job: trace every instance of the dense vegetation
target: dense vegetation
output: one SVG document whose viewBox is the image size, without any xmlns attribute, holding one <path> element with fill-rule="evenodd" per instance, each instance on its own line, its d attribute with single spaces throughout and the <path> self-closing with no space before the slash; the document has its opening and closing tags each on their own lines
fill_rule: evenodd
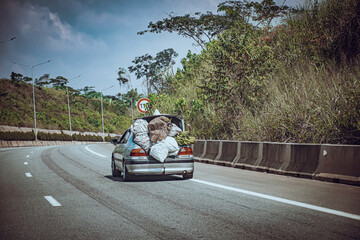
<svg viewBox="0 0 360 240">
<path fill-rule="evenodd" d="M 335 0 L 306 0 L 304 6 L 294 9 L 285 5 L 277 6 L 273 0 L 264 0 L 260 2 L 245 1 L 227 1 L 219 4 L 217 15 L 210 12 L 174 16 L 170 14 L 164 19 L 148 25 L 148 29 L 138 32 L 139 35 L 164 32 L 177 33 L 184 37 L 191 38 L 201 49 L 201 53 L 195 54 L 189 51 L 186 58 L 181 61 L 183 68 L 174 72 L 172 68 L 177 53 L 170 48 L 159 52 L 155 57 L 148 54 L 135 58 L 128 70 L 146 83 L 152 107 L 150 113 L 157 109 L 164 113 L 182 115 L 192 127 L 192 134 L 199 138 L 226 139 L 252 141 L 276 141 L 283 142 L 360 144 L 360 2 L 356 0 L 339 1 Z M 9 80 L 1 80 L 1 113 L 0 124 L 33 127 L 32 91 L 29 78 L 14 73 Z M 68 121 L 66 95 L 64 90 L 67 80 L 61 77 L 53 79 L 46 75 L 36 81 L 38 127 L 53 129 L 68 129 Z M 101 131 L 101 122 L 99 94 L 88 86 L 80 91 L 73 90 L 71 98 L 72 124 L 74 130 Z M 113 96 L 106 96 L 104 106 L 106 132 L 122 132 L 131 122 L 129 103 Z M 119 67 L 118 76 L 120 87 L 130 81 L 125 68 Z M 124 97 L 138 99 L 139 95 L 133 89 Z M 51 83 L 53 87 L 45 87 Z"/>
<path fill-rule="evenodd" d="M 21 78 L 0 79 L 0 124 L 21 127 L 34 127 L 34 113 L 32 97 L 32 85 Z M 66 88 L 62 87 L 50 86 L 46 86 L 35 86 L 37 126 L 39 128 L 50 129 L 69 130 L 69 121 Z M 73 131 L 79 131 L 102 132 L 101 104 L 100 97 L 101 93 L 92 90 L 92 87 L 86 87 L 80 91 L 69 89 L 70 95 L 71 123 Z M 120 133 L 127 129 L 131 122 L 130 102 L 120 100 L 119 97 L 111 96 L 103 96 L 104 122 L 104 129 L 106 133 Z M 124 97 L 133 98 L 135 102 L 140 96 L 133 90 L 124 95 Z"/>
<path fill-rule="evenodd" d="M 199 54 L 189 53 L 182 61 L 183 69 L 179 69 L 173 77 L 168 78 L 166 88 L 150 96 L 153 109 L 157 108 L 164 112 L 182 115 L 192 126 L 193 134 L 200 138 L 290 142 L 360 144 L 360 67 L 359 63 L 360 43 L 360 2 L 356 0 L 338 0 L 309 1 L 300 9 L 293 9 L 282 6 L 276 6 L 272 0 L 265 0 L 260 3 L 241 1 L 228 1 L 219 5 L 219 13 L 228 16 L 224 21 L 217 21 L 218 27 L 225 26 L 223 31 L 212 31 L 217 36 L 207 42 L 201 41 L 203 51 Z M 205 15 L 197 14 L 197 16 L 186 15 L 181 18 L 172 16 L 156 23 L 149 23 L 149 29 L 138 34 L 150 32 L 159 33 L 163 31 L 176 32 L 187 37 L 206 33 L 207 25 L 197 22 Z M 278 16 L 282 17 L 281 23 L 273 27 L 271 23 Z M 180 24 L 192 24 L 194 31 L 184 34 L 184 30 L 191 29 Z M 228 24 L 229 18 L 232 22 Z"/>
</svg>

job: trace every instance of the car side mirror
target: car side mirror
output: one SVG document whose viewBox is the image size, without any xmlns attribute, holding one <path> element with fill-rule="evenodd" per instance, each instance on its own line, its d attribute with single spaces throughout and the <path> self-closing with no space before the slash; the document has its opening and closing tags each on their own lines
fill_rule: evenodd
<svg viewBox="0 0 360 240">
<path fill-rule="evenodd" d="M 118 143 L 118 139 L 116 137 L 114 140 L 113 138 L 110 142 L 114 145 L 116 145 Z"/>
</svg>

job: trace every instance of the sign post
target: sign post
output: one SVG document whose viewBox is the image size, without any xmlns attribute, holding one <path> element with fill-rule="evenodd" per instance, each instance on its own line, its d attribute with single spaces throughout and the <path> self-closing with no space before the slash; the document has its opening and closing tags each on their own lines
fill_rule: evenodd
<svg viewBox="0 0 360 240">
<path fill-rule="evenodd" d="M 137 105 L 137 109 L 139 112 L 144 114 L 148 112 L 147 107 L 150 103 L 150 100 L 147 98 L 141 98 L 143 99 L 138 100 Z"/>
</svg>

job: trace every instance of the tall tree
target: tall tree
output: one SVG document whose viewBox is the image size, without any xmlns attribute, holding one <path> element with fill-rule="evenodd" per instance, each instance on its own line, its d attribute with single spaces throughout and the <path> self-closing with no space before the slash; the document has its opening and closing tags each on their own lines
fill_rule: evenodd
<svg viewBox="0 0 360 240">
<path fill-rule="evenodd" d="M 58 90 L 63 89 L 65 89 L 65 85 L 68 84 L 68 80 L 65 78 L 61 76 L 57 76 L 55 79 L 53 78 L 50 79 L 50 83 L 52 83 L 54 88 Z"/>
<path fill-rule="evenodd" d="M 120 90 L 120 94 L 121 94 L 122 86 L 123 85 L 128 83 L 129 81 L 129 76 L 126 76 L 126 69 L 121 67 L 119 67 L 118 70 L 118 76 L 117 81 L 119 81 Z"/>
<path fill-rule="evenodd" d="M 12 72 L 10 77 L 12 82 L 18 82 L 23 80 L 23 75 L 19 73 L 13 72 Z"/>
<path fill-rule="evenodd" d="M 206 48 L 206 43 L 210 42 L 217 34 L 224 30 L 224 26 L 229 24 L 226 16 L 220 15 L 216 15 L 209 11 L 205 13 L 196 12 L 194 15 L 186 14 L 183 16 L 173 16 L 172 13 L 168 14 L 168 18 L 164 18 L 162 21 L 158 21 L 154 23 L 150 22 L 148 26 L 148 30 L 138 32 L 139 35 L 143 35 L 146 33 L 156 33 L 167 32 L 171 33 L 176 32 L 180 35 L 184 37 L 193 39 L 197 45 L 204 49 Z"/>
<path fill-rule="evenodd" d="M 50 78 L 50 74 L 44 74 L 44 75 L 40 77 L 41 78 L 35 80 L 35 85 L 39 87 L 42 87 L 50 84 L 51 82 Z"/>
<path fill-rule="evenodd" d="M 128 67 L 130 72 L 134 72 L 138 80 L 145 77 L 146 82 L 148 95 L 151 91 L 151 88 L 158 92 L 162 90 L 166 81 L 163 73 L 169 70 L 176 62 L 172 59 L 179 55 L 171 48 L 158 52 L 155 57 L 148 54 L 142 55 L 144 56 L 136 57 L 132 62 L 136 65 Z"/>
<path fill-rule="evenodd" d="M 209 11 L 205 13 L 196 12 L 194 15 L 186 14 L 183 16 L 173 16 L 171 12 L 168 17 L 154 23 L 152 22 L 149 23 L 147 29 L 139 32 L 136 34 L 143 35 L 146 33 L 158 33 L 167 32 L 171 33 L 175 32 L 184 37 L 193 39 L 197 45 L 206 50 L 206 44 L 213 40 L 219 34 L 239 24 L 248 28 L 256 22 L 261 24 L 264 26 L 270 26 L 271 21 L 275 18 L 285 14 L 290 7 L 284 6 L 285 0 L 282 6 L 277 6 L 273 0 L 264 0 L 260 2 L 244 0 L 242 1 L 226 1 L 218 5 L 218 14 L 214 14 Z"/>
</svg>

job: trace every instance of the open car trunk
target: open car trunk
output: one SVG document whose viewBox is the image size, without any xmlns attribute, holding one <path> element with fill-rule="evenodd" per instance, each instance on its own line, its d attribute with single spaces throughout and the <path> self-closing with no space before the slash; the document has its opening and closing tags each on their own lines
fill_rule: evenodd
<svg viewBox="0 0 360 240">
<path fill-rule="evenodd" d="M 143 119 L 147 121 L 148 123 L 152 120 L 158 117 L 163 116 L 169 118 L 171 123 L 173 123 L 177 126 L 183 131 L 185 131 L 184 120 L 182 117 L 174 115 L 164 114 L 160 114 L 162 115 L 153 115 L 141 117 L 135 119 L 134 122 L 138 119 Z"/>
</svg>

